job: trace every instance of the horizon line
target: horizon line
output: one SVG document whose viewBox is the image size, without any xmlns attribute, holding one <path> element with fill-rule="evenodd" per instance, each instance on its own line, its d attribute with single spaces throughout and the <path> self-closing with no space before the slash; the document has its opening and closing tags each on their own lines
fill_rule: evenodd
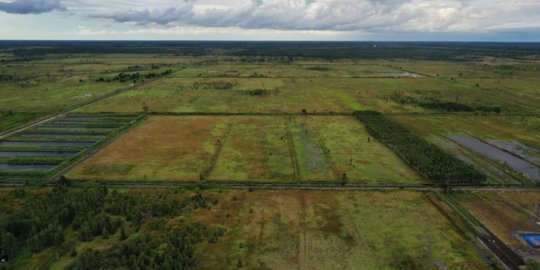
<svg viewBox="0 0 540 270">
<path fill-rule="evenodd" d="M 305 42 L 314 42 L 337 43 L 339 42 L 344 43 L 368 43 L 372 42 L 387 43 L 536 43 L 540 44 L 540 41 L 527 41 L 515 40 L 511 41 L 489 40 L 290 40 L 286 39 L 280 40 L 230 40 L 208 39 L 188 39 L 184 40 L 178 39 L 0 39 L 0 42 L 30 42 L 34 41 L 51 42 L 63 41 L 72 42 L 232 42 Z"/>
</svg>

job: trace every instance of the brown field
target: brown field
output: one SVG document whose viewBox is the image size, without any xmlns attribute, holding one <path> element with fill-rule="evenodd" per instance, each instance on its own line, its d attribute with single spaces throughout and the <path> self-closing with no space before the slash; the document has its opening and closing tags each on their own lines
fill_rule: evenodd
<svg viewBox="0 0 540 270">
<path fill-rule="evenodd" d="M 361 269 L 398 269 L 408 262 L 411 269 L 440 269 L 437 264 L 453 269 L 489 269 L 475 250 L 453 227 L 446 218 L 431 205 L 422 193 L 412 192 L 351 192 L 261 191 L 247 192 L 223 191 L 220 196 L 218 205 L 204 215 L 194 216 L 194 220 L 206 224 L 220 224 L 227 228 L 227 234 L 216 244 L 201 244 L 197 257 L 200 259 L 202 269 L 215 269 L 227 265 L 232 269 L 240 264 L 247 269 L 356 269 L 361 265 Z"/>
<path fill-rule="evenodd" d="M 129 132 L 87 160 L 80 166 L 68 173 L 67 177 L 72 178 L 90 180 L 106 179 L 111 180 L 143 180 L 148 179 L 171 180 L 190 180 L 199 179 L 199 174 L 205 165 L 205 161 L 214 153 L 215 143 L 225 130 L 226 125 L 218 118 L 212 117 L 155 117 L 149 119 L 140 126 Z"/>
<path fill-rule="evenodd" d="M 536 214 L 536 206 L 540 200 L 540 193 L 532 191 L 530 192 L 518 192 L 460 193 L 455 195 L 459 202 L 477 219 L 488 229 L 508 245 L 517 249 L 538 254 L 536 250 L 531 247 L 516 236 L 518 232 L 533 232 L 540 233 L 540 225 L 537 224 L 538 218 Z"/>
</svg>

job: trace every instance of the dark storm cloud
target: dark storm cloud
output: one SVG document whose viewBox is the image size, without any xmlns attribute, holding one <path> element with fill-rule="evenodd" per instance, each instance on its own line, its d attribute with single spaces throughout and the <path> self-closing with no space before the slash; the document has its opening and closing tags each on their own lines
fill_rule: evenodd
<svg viewBox="0 0 540 270">
<path fill-rule="evenodd" d="M 54 10 L 65 10 L 65 7 L 61 4 L 59 0 L 16 0 L 9 2 L 0 2 L 0 11 L 3 11 L 7 13 L 18 14 L 39 14 L 53 11 Z"/>
</svg>

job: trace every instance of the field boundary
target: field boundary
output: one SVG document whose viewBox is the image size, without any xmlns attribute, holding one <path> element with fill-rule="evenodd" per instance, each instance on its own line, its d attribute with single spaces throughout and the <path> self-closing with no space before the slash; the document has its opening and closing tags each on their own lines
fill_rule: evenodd
<svg viewBox="0 0 540 270">
<path fill-rule="evenodd" d="M 202 170 L 200 174 L 199 181 L 203 181 L 209 178 L 217 163 L 220 155 L 224 146 L 225 145 L 230 134 L 232 130 L 233 124 L 231 123 L 227 126 L 227 129 L 224 133 L 222 137 L 218 139 L 217 145 L 212 157 L 207 165 Z"/>
<path fill-rule="evenodd" d="M 286 119 L 286 126 L 287 130 L 286 134 L 287 138 L 287 143 L 289 154 L 293 168 L 294 172 L 294 177 L 296 181 L 301 181 L 302 177 L 301 178 L 300 166 L 298 161 L 298 157 L 297 155 L 293 137 L 292 134 L 289 123 L 290 123 L 290 119 Z"/>
</svg>

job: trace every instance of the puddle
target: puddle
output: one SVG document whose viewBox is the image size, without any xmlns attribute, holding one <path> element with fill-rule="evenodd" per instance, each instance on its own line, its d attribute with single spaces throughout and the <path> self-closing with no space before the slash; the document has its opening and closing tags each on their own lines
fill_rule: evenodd
<svg viewBox="0 0 540 270">
<path fill-rule="evenodd" d="M 526 161 L 488 144 L 481 141 L 476 138 L 466 135 L 452 135 L 447 137 L 464 147 L 482 155 L 488 158 L 499 162 L 500 163 L 506 163 L 510 167 L 534 180 L 540 181 L 540 169 L 534 165 Z"/>
<path fill-rule="evenodd" d="M 95 142 L 91 141 L 0 141 L 0 146 L 26 146 L 49 147 L 89 147 L 95 144 Z"/>
<path fill-rule="evenodd" d="M 22 165 L 4 164 L 0 164 L 0 170 L 9 171 L 17 171 L 36 170 L 43 170 L 47 171 L 52 169 L 58 165 L 53 165 L 49 164 L 43 165 L 39 164 Z"/>
<path fill-rule="evenodd" d="M 27 133 L 23 134 L 17 135 L 21 137 L 27 138 L 52 137 L 64 138 L 83 137 L 87 137 L 99 139 L 102 139 L 106 137 L 106 135 L 85 134 L 64 133 Z"/>
<path fill-rule="evenodd" d="M 12 157 L 33 156 L 39 156 L 58 157 L 64 157 L 74 155 L 78 153 L 77 151 L 0 151 L 0 157 Z"/>
<path fill-rule="evenodd" d="M 535 149 L 528 146 L 517 141 L 513 141 L 507 142 L 509 141 L 495 140 L 488 140 L 489 143 L 500 148 L 510 152 L 540 167 L 540 150 Z"/>
</svg>

